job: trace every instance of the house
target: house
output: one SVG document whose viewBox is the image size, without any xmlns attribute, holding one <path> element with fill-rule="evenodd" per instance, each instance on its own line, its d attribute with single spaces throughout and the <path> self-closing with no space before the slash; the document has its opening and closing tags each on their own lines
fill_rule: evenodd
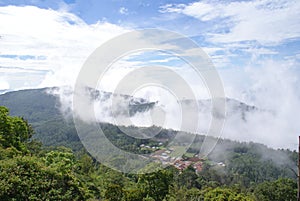
<svg viewBox="0 0 300 201">
<path fill-rule="evenodd" d="M 201 161 L 196 162 L 193 166 L 194 170 L 195 168 L 196 174 L 197 174 L 202 171 L 202 165 L 203 165 Z"/>
<path fill-rule="evenodd" d="M 179 170 L 182 171 L 189 167 L 192 163 L 193 162 L 189 161 L 178 160 L 174 162 L 173 166 Z"/>
<path fill-rule="evenodd" d="M 181 171 L 185 170 L 187 168 L 192 165 L 192 166 L 195 170 L 196 173 L 200 173 L 198 172 L 202 171 L 202 167 L 203 163 L 202 159 L 201 159 L 197 157 L 192 157 L 186 160 L 179 159 L 181 160 L 176 160 L 173 164 L 174 167 Z"/>
</svg>

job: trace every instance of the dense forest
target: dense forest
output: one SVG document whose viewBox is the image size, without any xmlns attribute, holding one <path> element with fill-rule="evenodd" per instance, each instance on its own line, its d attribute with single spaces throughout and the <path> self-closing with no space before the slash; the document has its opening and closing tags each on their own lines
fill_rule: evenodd
<svg viewBox="0 0 300 201">
<path fill-rule="evenodd" d="M 283 149 L 275 150 L 261 144 L 253 143 L 237 142 L 221 138 L 214 150 L 208 157 L 201 160 L 201 171 L 196 171 L 192 165 L 183 169 L 179 169 L 171 165 L 161 170 L 147 174 L 127 174 L 118 172 L 103 165 L 94 159 L 84 148 L 81 144 L 72 121 L 62 116 L 59 110 L 56 98 L 38 90 L 10 93 L 0 96 L 1 105 L 9 106 L 11 111 L 6 107 L 0 106 L 0 200 L 125 200 L 131 201 L 154 200 L 177 201 L 192 200 L 224 200 L 282 201 L 297 200 L 297 175 L 296 170 L 297 152 Z M 163 129 L 157 138 L 149 140 L 134 139 L 124 134 L 119 127 L 109 124 L 101 124 L 106 136 L 117 146 L 125 150 L 137 153 L 156 152 L 150 147 L 159 147 L 156 149 L 163 149 L 167 139 L 171 139 L 177 131 Z M 203 140 L 203 136 L 197 136 L 195 141 L 183 157 L 183 161 L 187 161 L 195 156 Z M 150 133 L 153 128 L 148 128 Z M 132 130 L 137 129 L 130 126 Z M 36 101 L 31 100 L 36 97 Z"/>
<path fill-rule="evenodd" d="M 34 131 L 31 125 L 23 118 L 10 116 L 8 108 L 0 107 L 0 161 L 0 200 L 138 200 L 242 200 L 257 200 L 261 201 L 268 200 L 280 201 L 289 200 L 296 200 L 297 190 L 296 175 L 294 171 L 297 153 L 287 150 L 272 150 L 263 145 L 252 143 L 240 143 L 222 139 L 216 149 L 225 148 L 223 155 L 216 151 L 203 161 L 201 172 L 195 172 L 194 168 L 190 166 L 183 170 L 179 170 L 173 166 L 148 174 L 126 174 L 115 171 L 102 165 L 93 159 L 82 147 L 73 149 L 61 146 L 44 146 L 34 138 Z M 106 128 L 110 133 L 115 143 L 123 142 L 119 145 L 125 149 L 131 149 L 125 146 L 129 139 L 120 133 L 121 131 L 112 125 L 106 125 Z M 155 143 L 155 141 L 138 141 L 134 143 L 135 147 L 132 151 L 140 151 L 140 144 Z M 216 165 L 217 161 L 222 161 L 225 165 Z M 188 154 L 193 154 L 193 147 L 191 147 Z M 167 135 L 171 132 L 166 132 L 161 135 Z M 268 153 L 267 157 L 262 153 Z M 202 140 L 199 136 L 198 142 Z"/>
</svg>

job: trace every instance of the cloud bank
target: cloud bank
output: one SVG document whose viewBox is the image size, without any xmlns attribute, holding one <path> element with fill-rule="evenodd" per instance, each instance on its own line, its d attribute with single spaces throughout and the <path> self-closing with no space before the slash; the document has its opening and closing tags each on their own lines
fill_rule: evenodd
<svg viewBox="0 0 300 201">
<path fill-rule="evenodd" d="M 208 33 L 210 41 L 215 42 L 220 42 L 224 43 L 254 40 L 264 44 L 273 45 L 288 39 L 292 39 L 300 36 L 300 26 L 299 22 L 300 14 L 300 5 L 299 1 L 295 0 L 288 1 L 284 0 L 275 1 L 269 0 L 256 0 L 254 1 L 201 1 L 188 4 L 168 4 L 161 7 L 161 12 L 178 13 L 193 17 L 204 22 L 218 20 L 217 25 L 213 33 Z M 224 31 L 220 33 L 217 33 L 219 29 Z"/>
<path fill-rule="evenodd" d="M 8 6 L 4 7 L 0 7 L 0 37 L 0 67 L 1 77 L 10 83 L 11 89 L 29 88 L 51 86 L 72 85 L 84 61 L 92 51 L 104 42 L 126 31 L 127 29 L 104 21 L 100 21 L 95 24 L 87 24 L 80 18 L 66 10 L 59 10 L 43 9 L 32 6 L 19 7 L 15 6 Z"/>
<path fill-rule="evenodd" d="M 287 43 L 298 44 L 300 36 L 300 1 L 286 1 L 256 0 L 254 1 L 229 2 L 221 1 L 204 1 L 185 4 L 171 4 L 160 7 L 160 11 L 166 15 L 171 14 L 181 14 L 211 25 L 207 33 L 203 34 L 203 48 L 211 57 L 218 69 L 223 82 L 227 96 L 240 100 L 268 112 L 256 113 L 249 113 L 245 122 L 238 114 L 233 114 L 225 126 L 223 136 L 231 139 L 253 141 L 264 143 L 274 147 L 296 148 L 297 135 L 300 131 L 300 126 L 297 121 L 300 117 L 300 72 L 300 53 L 298 48 L 285 49 Z M 99 21 L 94 24 L 88 24 L 80 18 L 64 9 L 59 10 L 43 9 L 32 6 L 19 7 L 15 6 L 0 7 L 0 90 L 57 86 L 73 85 L 79 71 L 87 57 L 100 45 L 110 39 L 131 29 L 103 21 Z M 132 70 L 146 64 L 162 64 L 170 66 L 193 86 L 199 94 L 198 98 L 209 98 L 205 86 L 200 81 L 193 77 L 193 73 L 181 63 L 176 63 L 173 57 L 142 57 L 134 59 L 130 58 L 119 61 L 106 75 L 103 79 L 103 90 L 112 91 L 120 79 Z M 138 94 L 152 101 L 158 100 L 171 116 L 169 120 L 169 127 L 176 127 L 178 112 L 176 101 L 169 101 L 170 97 L 162 95 L 155 91 Z M 73 98 L 65 91 L 58 91 L 62 101 L 70 107 Z M 134 121 L 141 125 L 150 122 L 147 114 L 136 114 Z M 210 117 L 204 114 L 202 118 L 206 128 Z M 168 76 L 162 74 L 155 79 L 169 80 Z M 119 10 L 125 14 L 129 14 L 125 8 Z"/>
</svg>

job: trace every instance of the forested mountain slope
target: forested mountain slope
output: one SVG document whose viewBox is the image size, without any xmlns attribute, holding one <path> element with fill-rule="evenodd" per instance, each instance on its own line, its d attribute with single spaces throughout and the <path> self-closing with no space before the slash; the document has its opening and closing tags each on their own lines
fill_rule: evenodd
<svg viewBox="0 0 300 201">
<path fill-rule="evenodd" d="M 274 150 L 262 144 L 254 143 L 239 142 L 221 138 L 214 150 L 208 157 L 203 159 L 201 171 L 196 174 L 195 170 L 191 167 L 179 172 L 171 166 L 163 171 L 139 176 L 120 174 L 100 165 L 88 155 L 81 144 L 72 120 L 64 117 L 60 111 L 60 103 L 57 97 L 47 93 L 47 89 L 34 89 L 7 93 L 0 96 L 0 104 L 9 107 L 11 116 L 21 116 L 28 120 L 35 131 L 34 138 L 43 142 L 44 148 L 38 148 L 38 145 L 24 139 L 10 144 L 10 140 L 2 136 L 0 142 L 2 151 L 0 156 L 1 164 L 0 181 L 6 186 L 19 185 L 17 189 L 7 187 L 1 190 L 0 198 L 6 198 L 14 196 L 18 199 L 23 199 L 28 195 L 37 196 L 44 190 L 40 185 L 43 180 L 52 178 L 55 183 L 62 179 L 69 183 L 64 187 L 54 183 L 45 183 L 45 188 L 52 189 L 54 194 L 43 194 L 44 199 L 48 197 L 55 199 L 67 200 L 71 197 L 75 200 L 99 199 L 116 200 L 218 200 L 222 197 L 226 200 L 278 200 L 282 201 L 296 198 L 296 170 L 297 152 L 288 150 Z M 160 133 L 156 138 L 149 140 L 135 139 L 124 134 L 118 126 L 106 123 L 100 123 L 107 137 L 117 146 L 125 150 L 137 153 L 152 153 L 152 149 L 141 148 L 141 145 L 150 147 L 161 146 L 157 149 L 164 149 L 164 145 L 176 135 L 177 131 L 162 129 Z M 205 136 L 198 135 L 194 142 L 183 156 L 183 162 L 196 155 Z M 73 182 L 79 183 L 71 188 L 78 192 L 69 192 L 67 186 Z M 7 114 L 3 108 L 0 118 L 7 118 Z M 73 153 L 65 148 L 54 148 L 58 146 L 65 146 L 73 149 Z M 0 134 L 5 136 L 6 130 L 2 131 L 5 126 L 0 128 Z M 23 175 L 28 174 L 32 178 L 29 182 Z M 68 173 L 66 178 L 61 178 L 60 173 Z M 156 127 L 144 128 L 150 132 Z M 138 128 L 132 127 L 126 127 L 133 131 Z M 18 177 L 23 183 L 16 183 Z M 19 172 L 15 172 L 16 168 L 21 168 Z M 19 132 L 12 131 L 13 135 Z M 48 146 L 52 146 L 49 151 Z"/>
</svg>

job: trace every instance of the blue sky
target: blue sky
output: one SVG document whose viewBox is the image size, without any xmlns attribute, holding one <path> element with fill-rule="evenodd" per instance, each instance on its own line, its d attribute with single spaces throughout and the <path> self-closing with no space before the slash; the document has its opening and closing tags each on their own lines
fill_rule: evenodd
<svg viewBox="0 0 300 201">
<path fill-rule="evenodd" d="M 58 1 L 46 0 L 41 1 L 35 0 L 28 1 L 24 0 L 8 1 L 0 0 L 0 68 L 2 76 L 0 78 L 0 90 L 12 90 L 47 86 L 72 84 L 81 66 L 89 54 L 100 45 L 113 37 L 134 29 L 153 28 L 167 29 L 184 35 L 196 41 L 210 57 L 222 77 L 227 95 L 251 103 L 253 95 L 249 93 L 257 82 L 254 75 L 249 74 L 264 69 L 271 62 L 285 64 L 285 69 L 273 66 L 269 73 L 283 70 L 293 75 L 299 74 L 300 46 L 300 2 L 296 0 L 278 0 L 228 1 L 222 0 L 204 1 L 170 0 L 166 1 L 136 0 L 62 0 Z M 166 56 L 158 55 L 139 59 L 146 60 L 166 61 Z M 165 63 L 176 66 L 176 59 Z M 133 62 L 126 65 L 134 65 Z"/>
<path fill-rule="evenodd" d="M 0 0 L 0 91 L 15 90 L 50 86 L 73 85 L 77 75 L 87 57 L 98 47 L 114 37 L 131 30 L 149 28 L 159 28 L 177 32 L 193 39 L 210 57 L 221 76 L 225 90 L 226 96 L 241 100 L 250 104 L 276 111 L 278 115 L 282 130 L 289 128 L 289 133 L 295 133 L 298 127 L 290 125 L 295 119 L 299 119 L 300 109 L 300 20 L 300 0 L 255 0 L 251 1 L 223 0 L 169 0 L 161 1 L 145 0 L 141 1 L 135 0 L 40 0 L 16 0 L 12 1 Z M 194 82 L 193 77 L 189 70 L 185 70 L 184 64 L 167 55 L 151 53 L 142 54 L 119 61 L 119 70 L 109 73 L 107 89 L 112 80 L 116 82 L 127 73 L 127 69 L 151 63 L 167 65 L 179 69 L 180 73 Z M 290 135 L 289 144 L 293 141 L 294 135 Z"/>
<path fill-rule="evenodd" d="M 107 23 L 116 26 L 123 30 L 149 28 L 160 28 L 175 31 L 190 37 L 198 43 L 211 57 L 217 67 L 228 68 L 243 67 L 253 61 L 253 57 L 265 59 L 277 59 L 284 60 L 288 58 L 299 62 L 300 52 L 299 47 L 300 43 L 299 6 L 299 1 L 288 1 L 282 0 L 274 2 L 270 0 L 256 1 L 187 1 L 174 0 L 172 1 L 128 0 L 92 0 L 88 1 L 80 0 L 52 1 L 48 0 L 40 1 L 35 0 L 27 1 L 5 1 L 1 0 L 0 5 L 2 8 L 13 5 L 17 7 L 11 8 L 9 12 L 13 12 L 14 9 L 30 10 L 29 6 L 37 7 L 41 11 L 52 10 L 57 11 L 57 16 L 60 13 L 66 13 L 71 14 L 77 17 L 77 21 L 82 20 L 87 26 L 99 23 Z M 4 50 L 0 52 L 0 58 L 7 58 L 9 55 Z M 64 16 L 59 16 L 64 20 L 72 25 L 72 23 L 76 23 Z M 38 58 L 43 57 L 47 57 L 47 55 L 28 55 L 28 58 L 33 57 Z M 4 41 L 6 33 L 4 31 L 2 38 Z M 13 54 L 10 56 L 16 58 L 18 54 Z M 17 24 L 11 24 L 10 26 L 17 26 Z M 32 24 L 36 24 L 33 19 Z M 23 30 L 19 29 L 19 33 Z M 26 55 L 25 51 L 22 55 Z"/>
</svg>

